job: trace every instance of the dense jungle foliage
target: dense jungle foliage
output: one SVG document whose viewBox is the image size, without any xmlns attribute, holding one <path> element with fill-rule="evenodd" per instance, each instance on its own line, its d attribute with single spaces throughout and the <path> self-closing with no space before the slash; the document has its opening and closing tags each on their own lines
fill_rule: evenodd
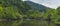
<svg viewBox="0 0 60 26">
<path fill-rule="evenodd" d="M 4 18 L 4 21 L 6 20 L 9 20 L 10 21 L 13 20 L 12 22 L 6 22 L 4 23 L 4 22 L 0 22 L 0 24 L 1 26 L 45 26 L 46 25 L 46 26 L 60 26 L 60 7 L 58 7 L 57 9 L 52 9 L 52 8 L 46 8 L 45 11 L 42 11 L 42 12 L 38 10 L 34 10 L 32 9 L 32 6 L 29 5 L 22 1 L 21 0 L 0 0 L 0 21 L 3 21 Z M 16 20 L 15 22 L 14 20 Z M 19 20 L 18 22 L 17 20 Z M 45 25 L 43 25 L 43 24 L 45 24 Z M 24 22 L 26 22 L 24 23 Z M 20 24 L 20 23 L 22 23 Z M 39 8 L 40 9 L 40 8 Z M 28 19 L 28 20 L 27 19 Z M 31 19 L 31 20 L 30 19 Z M 30 21 L 29 20 L 30 20 Z M 45 22 L 45 23 L 44 23 Z M 8 25 L 9 24 L 9 25 Z M 42 25 L 41 24 L 42 24 Z"/>
</svg>

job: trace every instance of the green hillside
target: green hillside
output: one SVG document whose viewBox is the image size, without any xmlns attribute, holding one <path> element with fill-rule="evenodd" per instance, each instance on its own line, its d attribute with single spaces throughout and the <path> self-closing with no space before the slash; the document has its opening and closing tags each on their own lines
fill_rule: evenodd
<svg viewBox="0 0 60 26">
<path fill-rule="evenodd" d="M 34 7 L 36 7 L 36 6 L 33 7 L 32 5 L 28 5 L 28 4 L 20 0 L 0 0 L 0 20 L 3 21 L 3 18 L 4 20 L 8 20 L 9 21 L 9 20 L 22 20 L 20 21 L 22 23 L 21 25 L 20 23 L 18 24 L 18 25 L 15 24 L 19 23 L 17 21 L 13 23 L 12 21 L 13 25 L 12 26 L 18 26 L 19 25 L 19 26 L 37 26 L 37 25 L 40 26 L 41 25 L 41 26 L 44 26 L 40 24 L 40 25 L 38 25 L 38 22 L 40 22 L 40 23 L 42 22 L 42 24 L 45 24 L 46 26 L 55 26 L 55 25 L 58 26 L 59 25 L 60 26 L 60 7 L 57 8 L 57 9 L 52 9 L 52 8 L 49 8 L 44 6 L 44 7 L 42 6 L 44 8 L 45 7 L 46 9 L 42 10 L 40 8 L 37 8 L 37 10 L 33 10 Z M 25 24 L 23 24 L 25 21 L 22 21 L 27 19 L 32 19 L 33 20 L 34 19 L 34 21 L 31 21 L 31 20 L 30 21 L 26 21 L 26 23 Z M 25 25 L 25 24 L 28 24 L 28 25 Z M 4 26 L 4 25 L 1 25 L 1 26 Z M 36 3 L 37 5 L 39 4 Z M 35 3 L 34 3 L 33 6 Z M 43 22 L 46 22 L 46 23 Z M 43 20 L 41 21 L 41 20 Z M 29 25 L 29 24 L 31 24 Z M 32 24 L 34 24 L 32 25 Z M 52 24 L 54 24 L 52 25 Z M 41 7 L 41 6 L 40 6 Z M 40 10 L 39 9 L 40 9 Z M 39 21 L 38 20 L 39 20 Z M 37 21 L 38 21 L 38 22 Z M 3 23 L 3 22 L 2 22 Z M 19 24 L 20 24 L 20 25 Z M 22 24 L 23 24 L 23 25 Z M 6 25 L 7 26 L 7 25 Z M 11 25 L 10 26 L 11 26 Z"/>
</svg>

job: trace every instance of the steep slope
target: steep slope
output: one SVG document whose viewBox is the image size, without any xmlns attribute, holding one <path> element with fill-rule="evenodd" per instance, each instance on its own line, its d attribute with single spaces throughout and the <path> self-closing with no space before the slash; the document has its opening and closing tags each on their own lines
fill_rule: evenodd
<svg viewBox="0 0 60 26">
<path fill-rule="evenodd" d="M 48 8 L 50 9 L 50 8 L 40 4 L 32 2 L 33 1 L 25 1 L 26 4 L 30 5 L 33 10 L 37 10 L 44 11 Z"/>
</svg>

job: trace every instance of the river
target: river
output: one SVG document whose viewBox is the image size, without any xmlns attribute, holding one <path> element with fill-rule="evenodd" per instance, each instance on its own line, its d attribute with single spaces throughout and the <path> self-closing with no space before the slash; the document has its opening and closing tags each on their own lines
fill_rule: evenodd
<svg viewBox="0 0 60 26">
<path fill-rule="evenodd" d="M 31 19 L 23 19 L 25 20 L 20 20 L 8 21 L 0 21 L 0 26 L 56 26 L 52 24 L 53 23 L 49 24 L 48 21 L 41 20 Z"/>
</svg>

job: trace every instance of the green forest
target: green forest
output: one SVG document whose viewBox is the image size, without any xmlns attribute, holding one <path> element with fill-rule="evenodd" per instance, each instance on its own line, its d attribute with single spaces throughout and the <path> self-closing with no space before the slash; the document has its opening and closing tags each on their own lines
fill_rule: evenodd
<svg viewBox="0 0 60 26">
<path fill-rule="evenodd" d="M 33 8 L 32 10 L 33 6 L 31 6 L 20 0 L 0 0 L 0 26 L 60 26 L 60 7 L 56 8 L 58 9 L 53 9 L 48 7 L 43 11 L 39 10 L 41 11 L 37 10 L 33 10 Z M 39 7 L 39 9 L 40 9 L 40 8 Z"/>
</svg>

